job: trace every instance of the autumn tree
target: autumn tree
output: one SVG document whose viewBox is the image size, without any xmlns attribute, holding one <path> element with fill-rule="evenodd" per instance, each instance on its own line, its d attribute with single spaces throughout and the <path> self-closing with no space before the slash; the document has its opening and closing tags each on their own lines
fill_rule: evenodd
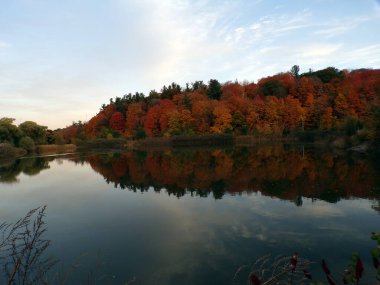
<svg viewBox="0 0 380 285">
<path fill-rule="evenodd" d="M 335 105 L 335 108 L 334 108 L 338 116 L 338 118 L 344 118 L 347 114 L 349 109 L 349 105 L 347 99 L 343 93 L 341 92 L 340 92 L 334 101 Z"/>
<path fill-rule="evenodd" d="M 232 131 L 232 124 L 231 126 L 232 117 L 230 111 L 227 107 L 220 103 L 218 103 L 213 110 L 214 122 L 213 126 L 211 127 L 211 131 L 214 133 L 219 133 L 217 134 L 223 133 L 227 133 Z"/>
<path fill-rule="evenodd" d="M 88 123 L 84 125 L 83 129 L 85 134 L 88 138 L 93 138 L 97 137 L 101 129 L 105 130 L 109 125 L 109 122 L 112 115 L 116 112 L 116 108 L 115 104 L 111 104 L 107 106 L 106 106 L 100 110 L 100 112 L 89 120 Z"/>
<path fill-rule="evenodd" d="M 254 132 L 259 124 L 260 120 L 260 116 L 257 108 L 253 106 L 251 106 L 248 111 L 248 113 L 246 117 L 246 121 L 247 125 L 249 131 Z"/>
<path fill-rule="evenodd" d="M 261 127 L 260 131 L 263 133 L 267 133 L 282 134 L 282 133 L 284 126 L 284 121 L 282 120 L 283 116 L 284 107 L 284 103 L 282 98 L 278 98 L 273 96 L 269 96 L 267 102 L 265 106 L 265 110 L 263 122 L 264 123 Z"/>
<path fill-rule="evenodd" d="M 124 117 L 122 113 L 120 112 L 115 112 L 111 117 L 109 123 L 109 127 L 113 130 L 121 132 L 123 132 L 125 128 L 124 125 Z"/>
<path fill-rule="evenodd" d="M 144 122 L 144 126 L 145 132 L 149 135 L 154 136 L 158 136 L 161 132 L 160 117 L 161 119 L 161 109 L 159 105 L 155 105 L 148 110 L 145 121 Z"/>
<path fill-rule="evenodd" d="M 141 103 L 133 103 L 128 106 L 126 118 L 126 130 L 129 135 L 134 135 L 138 128 L 143 126 L 145 113 L 142 107 Z"/>
<path fill-rule="evenodd" d="M 327 107 L 325 111 L 321 117 L 320 122 L 320 128 L 323 130 L 329 130 L 333 128 L 334 124 L 335 117 L 333 115 L 333 108 L 329 107 Z"/>
<path fill-rule="evenodd" d="M 234 83 L 229 82 L 225 84 L 224 84 L 222 88 L 222 97 L 225 99 L 234 96 L 243 96 L 244 92 L 244 87 L 240 85 L 240 84 L 236 82 Z"/>
<path fill-rule="evenodd" d="M 100 112 L 80 128 L 74 127 L 66 128 L 65 132 L 70 134 L 70 139 L 81 136 L 85 133 L 87 138 L 104 137 L 113 131 L 122 132 L 126 129 L 125 136 L 136 136 L 137 132 L 141 133 L 141 137 L 148 135 L 155 136 L 188 133 L 202 134 L 232 132 L 236 134 L 254 133 L 267 134 L 279 134 L 300 128 L 306 130 L 329 130 L 333 128 L 345 129 L 348 122 L 354 121 L 364 127 L 368 138 L 373 137 L 372 133 L 375 123 L 373 108 L 380 97 L 380 71 L 364 69 L 349 71 L 345 70 L 341 71 L 331 67 L 317 71 L 310 71 L 300 75 L 299 67 L 295 65 L 290 71 L 260 79 L 257 84 L 250 82 L 228 82 L 221 84 L 215 79 L 211 79 L 207 86 L 200 80 L 187 85 L 183 89 L 176 83 L 163 87 L 160 93 L 152 90 L 147 98 L 141 93 L 130 94 L 111 99 L 108 105 L 103 104 Z M 0 140 L 8 136 L 4 123 L 0 123 Z M 121 127 L 121 116 L 117 112 L 125 115 L 125 124 Z"/>
<path fill-rule="evenodd" d="M 284 102 L 285 106 L 284 107 L 283 120 L 285 128 L 289 130 L 294 130 L 300 128 L 301 124 L 301 121 L 304 114 L 304 110 L 299 100 L 294 98 L 291 96 L 287 96 Z"/>
<path fill-rule="evenodd" d="M 213 120 L 213 105 L 212 101 L 208 100 L 195 100 L 192 106 L 192 114 L 194 114 L 194 124 L 196 132 L 196 133 L 201 134 L 205 134 L 210 132 L 210 128 L 212 124 Z"/>
<path fill-rule="evenodd" d="M 182 109 L 184 110 L 172 110 L 172 111 L 168 113 L 168 132 L 172 135 L 193 134 L 193 124 L 194 120 L 190 111 L 186 109 Z"/>
</svg>

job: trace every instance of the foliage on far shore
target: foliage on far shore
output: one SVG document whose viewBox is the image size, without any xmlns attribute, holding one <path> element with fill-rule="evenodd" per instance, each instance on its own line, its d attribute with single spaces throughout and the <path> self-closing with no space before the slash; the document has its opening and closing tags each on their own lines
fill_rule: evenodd
<svg viewBox="0 0 380 285">
<path fill-rule="evenodd" d="M 8 143 L 0 143 L 0 160 L 6 159 L 19 157 L 24 155 L 28 152 L 27 151 L 21 148 L 17 148 Z"/>
<path fill-rule="evenodd" d="M 299 67 L 294 65 L 289 72 L 281 73 L 261 79 L 256 83 L 250 82 L 227 82 L 223 84 L 212 78 L 207 85 L 201 81 L 196 81 L 183 87 L 175 83 L 163 87 L 159 92 L 152 90 L 147 96 L 138 92 L 110 99 L 109 104 L 103 104 L 99 112 L 87 122 L 78 122 L 66 128 L 56 131 L 67 141 L 78 142 L 100 138 L 110 139 L 115 138 L 139 139 L 147 137 L 159 137 L 188 136 L 214 134 L 251 135 L 268 135 L 283 136 L 294 135 L 307 136 L 313 132 L 317 134 L 332 133 L 339 137 L 348 137 L 354 145 L 367 141 L 373 141 L 379 135 L 376 114 L 380 109 L 380 70 L 362 69 L 348 71 L 329 67 L 321 70 L 298 74 Z"/>
<path fill-rule="evenodd" d="M 32 153 L 39 149 L 40 145 L 54 145 L 52 144 L 60 145 L 64 143 L 64 139 L 45 126 L 42 126 L 32 121 L 27 121 L 22 123 L 18 126 L 14 124 L 14 119 L 4 117 L 0 119 L 0 158 L 14 158 L 22 156 L 28 153 Z"/>
</svg>

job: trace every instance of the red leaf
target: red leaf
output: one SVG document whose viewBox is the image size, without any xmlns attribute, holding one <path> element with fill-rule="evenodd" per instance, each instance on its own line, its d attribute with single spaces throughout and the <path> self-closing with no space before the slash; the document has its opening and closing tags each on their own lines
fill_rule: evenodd
<svg viewBox="0 0 380 285">
<path fill-rule="evenodd" d="M 293 271 L 295 270 L 297 265 L 298 259 L 298 258 L 297 254 L 295 254 L 291 257 L 290 264 L 290 265 Z"/>
<path fill-rule="evenodd" d="M 332 275 L 328 275 L 326 276 L 328 281 L 330 285 L 336 285 L 336 283 L 332 277 L 330 276 Z"/>
<path fill-rule="evenodd" d="M 363 264 L 360 258 L 358 257 L 357 256 L 355 269 L 356 273 L 355 271 L 356 276 L 356 280 L 357 278 L 358 280 L 362 278 L 362 276 L 364 269 Z"/>
<path fill-rule="evenodd" d="M 249 277 L 249 279 L 252 285 L 261 285 L 262 283 L 261 281 L 256 274 L 252 272 Z"/>
<path fill-rule="evenodd" d="M 331 272 L 330 271 L 324 259 L 322 259 L 322 263 L 321 264 L 322 268 L 326 275 L 330 275 Z"/>
</svg>

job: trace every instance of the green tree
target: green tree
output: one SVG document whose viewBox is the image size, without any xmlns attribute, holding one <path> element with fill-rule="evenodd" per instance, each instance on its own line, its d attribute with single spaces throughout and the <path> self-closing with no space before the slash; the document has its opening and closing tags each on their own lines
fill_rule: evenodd
<svg viewBox="0 0 380 285">
<path fill-rule="evenodd" d="M 287 90 L 283 84 L 278 80 L 276 79 L 271 79 L 267 81 L 260 86 L 260 90 L 263 96 L 275 96 L 279 98 L 281 97 L 285 97 L 287 94 Z"/>
<path fill-rule="evenodd" d="M 192 86 L 192 91 L 195 91 L 199 89 L 205 89 L 206 87 L 206 85 L 202 82 L 204 81 L 196 81 L 191 84 Z"/>
<path fill-rule="evenodd" d="M 24 133 L 24 135 L 28 136 L 37 144 L 43 144 L 47 143 L 47 127 L 38 125 L 38 124 L 32 121 L 25 121 L 19 125 L 19 129 Z"/>
<path fill-rule="evenodd" d="M 290 71 L 290 72 L 294 77 L 298 79 L 299 77 L 299 73 L 300 69 L 298 65 L 293 65 Z"/>
<path fill-rule="evenodd" d="M 33 140 L 28 136 L 24 136 L 26 137 L 22 137 L 19 143 L 19 147 L 23 148 L 24 149 L 29 152 L 31 152 L 35 150 L 35 144 Z"/>
<path fill-rule="evenodd" d="M 207 94 L 209 98 L 219 100 L 222 94 L 222 87 L 218 80 L 215 79 L 211 79 L 209 82 L 207 90 Z"/>
<path fill-rule="evenodd" d="M 21 131 L 17 126 L 13 124 L 14 120 L 13 118 L 7 118 L 5 117 L 0 119 L 0 143 L 5 142 L 7 142 L 13 145 L 18 145 L 19 141 L 22 136 L 23 135 Z"/>
<path fill-rule="evenodd" d="M 320 79 L 323 83 L 327 83 L 330 82 L 335 79 L 338 80 L 343 80 L 344 78 L 344 73 L 336 68 L 334 67 L 328 67 L 326 68 L 321 70 L 315 71 L 315 72 L 311 70 L 307 73 L 306 73 L 301 76 L 307 76 L 316 77 Z"/>
</svg>

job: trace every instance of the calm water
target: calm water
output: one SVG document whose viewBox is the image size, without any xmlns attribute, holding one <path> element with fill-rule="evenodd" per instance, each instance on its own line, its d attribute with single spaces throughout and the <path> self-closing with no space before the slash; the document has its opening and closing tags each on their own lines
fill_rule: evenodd
<svg viewBox="0 0 380 285">
<path fill-rule="evenodd" d="M 336 272 L 341 272 L 348 263 L 352 252 L 358 251 L 365 262 L 366 273 L 372 272 L 369 250 L 375 245 L 370 240 L 371 231 L 380 231 L 380 171 L 368 158 L 353 154 L 328 152 L 297 146 L 276 145 L 257 148 L 139 152 L 87 154 L 22 159 L 13 164 L 0 167 L 0 221 L 13 222 L 31 209 L 43 205 L 48 205 L 46 220 L 48 227 L 47 238 L 53 241 L 49 253 L 64 262 L 54 269 L 69 274 L 70 284 L 84 284 L 89 276 L 99 284 L 123 284 L 135 276 L 138 284 L 231 284 L 236 268 L 268 253 L 289 255 L 297 251 L 302 257 L 317 261 L 325 257 Z M 76 265 L 75 270 L 69 270 L 71 265 Z"/>
</svg>

